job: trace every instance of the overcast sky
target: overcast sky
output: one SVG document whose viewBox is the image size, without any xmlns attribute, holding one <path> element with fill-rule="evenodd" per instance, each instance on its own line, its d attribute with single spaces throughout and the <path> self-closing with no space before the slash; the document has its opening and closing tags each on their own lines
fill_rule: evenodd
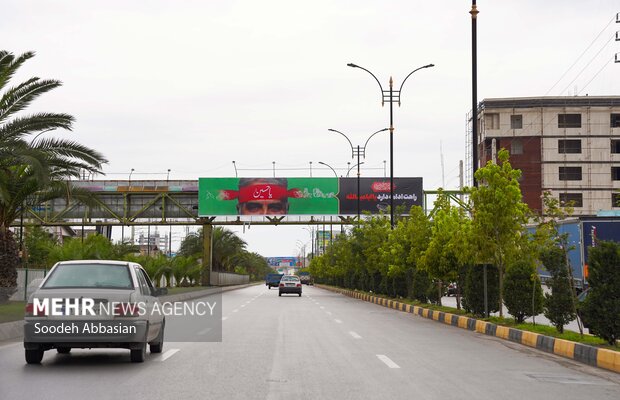
<svg viewBox="0 0 620 400">
<path fill-rule="evenodd" d="M 62 133 L 102 152 L 108 159 L 105 179 L 126 179 L 134 167 L 133 179 L 164 179 L 169 168 L 171 180 L 234 176 L 232 160 L 236 161 L 240 176 L 270 176 L 273 160 L 279 177 L 309 176 L 309 162 L 313 161 L 313 176 L 333 176 L 329 169 L 319 169 L 318 161 L 326 162 L 343 174 L 351 157 L 347 141 L 326 129 L 343 130 L 355 144 L 363 145 L 368 135 L 389 125 L 389 108 L 381 108 L 379 87 L 368 73 L 345 66 L 351 61 L 372 71 L 386 88 L 391 75 L 397 85 L 415 68 L 432 62 L 437 66 L 416 72 L 403 86 L 400 108 L 395 108 L 394 164 L 395 176 L 422 176 L 426 190 L 442 186 L 440 142 L 443 146 L 446 188 L 458 187 L 458 164 L 465 154 L 466 113 L 471 109 L 471 25 L 469 0 L 418 1 L 318 0 L 306 2 L 288 0 L 112 1 L 50 1 L 4 0 L 0 17 L 1 47 L 16 54 L 31 50 L 38 54 L 22 68 L 15 82 L 34 76 L 61 80 L 65 85 L 39 99 L 31 109 L 69 113 L 77 117 L 73 133 Z M 556 95 L 620 95 L 620 65 L 613 62 L 614 53 L 620 53 L 620 42 L 612 39 L 620 27 L 615 21 L 620 5 L 617 0 L 548 0 L 478 1 L 478 98 Z M 241 234 L 251 250 L 267 256 L 291 256 L 298 240 L 308 243 L 310 235 L 299 227 L 254 227 Z M 380 133 L 369 143 L 362 176 L 383 176 L 383 160 L 389 160 L 389 135 Z"/>
</svg>

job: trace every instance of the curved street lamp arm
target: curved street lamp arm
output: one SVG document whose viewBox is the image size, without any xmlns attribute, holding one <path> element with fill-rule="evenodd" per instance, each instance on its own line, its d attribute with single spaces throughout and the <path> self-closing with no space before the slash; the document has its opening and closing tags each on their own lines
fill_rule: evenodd
<svg viewBox="0 0 620 400">
<path fill-rule="evenodd" d="M 377 134 L 381 132 L 387 131 L 389 130 L 387 127 L 376 132 L 369 136 L 369 137 L 366 141 L 363 147 L 364 151 L 364 159 L 365 157 L 365 150 L 367 145 L 371 138 L 375 136 Z"/>
<path fill-rule="evenodd" d="M 338 176 L 335 170 L 330 165 L 325 163 L 321 161 L 317 162 L 322 165 L 324 165 L 330 168 L 335 175 L 337 179 L 338 177 Z"/>
<path fill-rule="evenodd" d="M 348 177 L 351 170 L 359 165 L 365 164 L 363 163 L 365 162 L 361 162 L 357 164 L 356 164 L 349 168 L 349 169 L 346 176 Z"/>
<path fill-rule="evenodd" d="M 348 63 L 347 66 L 354 68 L 358 68 L 363 70 L 370 74 L 375 80 L 379 86 L 381 91 L 381 97 L 383 100 L 383 93 L 384 91 L 380 82 L 376 76 L 371 72 L 367 69 L 363 67 L 357 65 L 353 63 Z M 383 101 L 382 99 L 382 103 L 383 105 Z"/>
<path fill-rule="evenodd" d="M 400 86 L 399 91 L 400 93 L 402 90 L 402 88 L 405 82 L 412 74 L 421 69 L 423 69 L 432 67 L 436 66 L 433 64 L 428 64 L 414 70 L 405 77 Z"/>
<path fill-rule="evenodd" d="M 352 153 L 352 157 L 353 159 L 353 155 L 354 147 L 352 143 L 347 136 L 343 133 L 337 130 L 331 128 L 327 130 L 330 131 L 338 133 L 345 137 L 346 141 L 347 140 L 351 147 Z"/>
</svg>

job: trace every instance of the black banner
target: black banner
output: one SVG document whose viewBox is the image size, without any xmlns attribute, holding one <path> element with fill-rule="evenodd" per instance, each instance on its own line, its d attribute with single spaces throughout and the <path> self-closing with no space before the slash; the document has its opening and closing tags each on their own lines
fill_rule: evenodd
<svg viewBox="0 0 620 400">
<path fill-rule="evenodd" d="M 366 211 L 372 214 L 389 213 L 390 199 L 390 178 L 360 178 L 360 212 L 362 213 Z M 405 207 L 404 213 L 408 213 L 411 207 L 415 205 L 419 206 L 423 206 L 423 182 L 422 178 L 394 178 L 394 205 L 395 211 L 400 205 Z M 358 178 L 339 178 L 340 187 L 338 197 L 340 204 L 340 214 L 344 215 L 349 214 L 357 214 L 357 200 L 358 196 L 357 187 Z"/>
</svg>

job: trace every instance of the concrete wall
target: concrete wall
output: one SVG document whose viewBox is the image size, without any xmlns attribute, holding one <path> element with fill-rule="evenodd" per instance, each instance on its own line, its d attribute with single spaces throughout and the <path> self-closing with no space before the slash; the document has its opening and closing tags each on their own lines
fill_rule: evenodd
<svg viewBox="0 0 620 400">
<path fill-rule="evenodd" d="M 210 284 L 216 286 L 236 285 L 249 283 L 249 275 L 241 275 L 237 274 L 227 273 L 212 271 L 210 274 Z"/>
</svg>

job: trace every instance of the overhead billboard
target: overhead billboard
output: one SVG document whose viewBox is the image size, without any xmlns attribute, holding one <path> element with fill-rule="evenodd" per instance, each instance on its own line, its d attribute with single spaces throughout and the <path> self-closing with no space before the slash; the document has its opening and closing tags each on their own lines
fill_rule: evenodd
<svg viewBox="0 0 620 400">
<path fill-rule="evenodd" d="M 350 215 L 357 214 L 357 178 L 199 178 L 199 216 L 266 215 Z M 388 211 L 390 203 L 390 178 L 360 178 L 360 212 L 368 212 L 375 214 Z M 406 213 L 413 205 L 422 206 L 423 196 L 422 178 L 394 178 L 394 207 L 404 206 Z"/>
</svg>

